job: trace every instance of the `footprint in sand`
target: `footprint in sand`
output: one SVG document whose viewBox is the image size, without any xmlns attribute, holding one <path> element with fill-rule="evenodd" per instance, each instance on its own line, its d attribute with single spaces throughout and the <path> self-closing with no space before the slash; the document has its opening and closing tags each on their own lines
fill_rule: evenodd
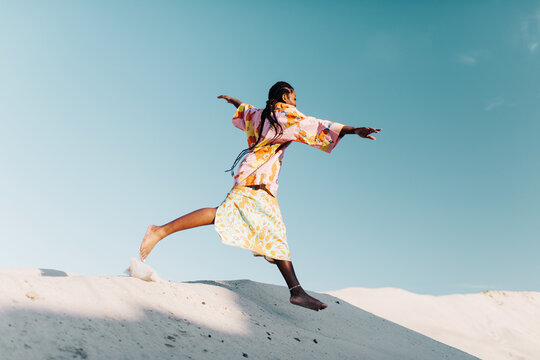
<svg viewBox="0 0 540 360">
<path fill-rule="evenodd" d="M 26 297 L 32 301 L 38 300 L 40 297 L 38 293 L 33 290 L 31 290 L 25 294 Z"/>
</svg>

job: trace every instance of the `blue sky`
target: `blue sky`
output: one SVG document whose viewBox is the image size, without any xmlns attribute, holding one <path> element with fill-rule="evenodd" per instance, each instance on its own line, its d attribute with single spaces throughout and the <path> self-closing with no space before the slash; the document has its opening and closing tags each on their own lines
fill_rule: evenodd
<svg viewBox="0 0 540 360">
<path fill-rule="evenodd" d="M 235 108 L 215 98 L 223 93 L 260 107 L 264 104 L 270 86 L 281 79 L 296 87 L 298 108 L 306 114 L 351 125 L 384 128 L 375 142 L 347 136 L 330 155 L 298 143 L 288 148 L 283 165 L 278 196 L 297 273 L 306 288 L 322 291 L 347 287 L 396 287 L 427 294 L 466 293 L 492 289 L 540 291 L 540 161 L 540 1 L 372 2 L 259 2 L 101 1 L 8 1 L 0 3 L 0 146 L 2 173 L 0 180 L 0 266 L 52 268 L 91 275 L 121 274 L 137 251 L 148 223 L 162 224 L 197 208 L 219 205 L 232 185 L 231 176 L 223 172 L 246 145 L 244 134 L 230 124 Z M 172 235 L 157 246 L 147 261 L 166 280 L 246 279 L 283 284 L 277 268 L 243 250 L 223 245 L 211 226 Z"/>
</svg>

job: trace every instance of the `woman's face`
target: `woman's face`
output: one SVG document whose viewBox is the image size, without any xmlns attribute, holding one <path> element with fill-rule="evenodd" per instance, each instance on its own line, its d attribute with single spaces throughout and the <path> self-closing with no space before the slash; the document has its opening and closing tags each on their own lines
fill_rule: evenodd
<svg viewBox="0 0 540 360">
<path fill-rule="evenodd" d="M 287 104 L 294 106 L 296 106 L 296 95 L 294 89 L 291 93 L 283 95 L 283 101 Z"/>
</svg>

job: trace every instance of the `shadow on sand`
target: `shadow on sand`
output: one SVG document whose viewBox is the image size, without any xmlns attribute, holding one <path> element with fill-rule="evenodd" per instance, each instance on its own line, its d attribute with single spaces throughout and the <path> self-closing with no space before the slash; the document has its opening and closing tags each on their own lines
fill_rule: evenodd
<svg viewBox="0 0 540 360">
<path fill-rule="evenodd" d="M 67 277 L 68 275 L 66 272 L 58 270 L 52 269 L 41 269 L 40 267 L 41 276 L 50 277 Z"/>
</svg>

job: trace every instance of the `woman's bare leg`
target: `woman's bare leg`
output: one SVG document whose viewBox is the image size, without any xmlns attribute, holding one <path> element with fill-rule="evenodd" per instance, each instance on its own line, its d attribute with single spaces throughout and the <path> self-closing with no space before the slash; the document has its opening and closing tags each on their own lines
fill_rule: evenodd
<svg viewBox="0 0 540 360">
<path fill-rule="evenodd" d="M 185 215 L 170 222 L 162 226 L 150 225 L 147 230 L 140 247 L 140 258 L 144 261 L 156 244 L 165 237 L 175 232 L 205 225 L 209 225 L 214 223 L 217 208 L 203 208 Z"/>
<path fill-rule="evenodd" d="M 285 280 L 290 291 L 290 302 L 293 304 L 317 311 L 325 309 L 327 305 L 316 299 L 310 296 L 299 286 L 299 282 L 297 278 L 293 267 L 292 262 L 284 260 L 277 260 L 273 259 Z"/>
</svg>

